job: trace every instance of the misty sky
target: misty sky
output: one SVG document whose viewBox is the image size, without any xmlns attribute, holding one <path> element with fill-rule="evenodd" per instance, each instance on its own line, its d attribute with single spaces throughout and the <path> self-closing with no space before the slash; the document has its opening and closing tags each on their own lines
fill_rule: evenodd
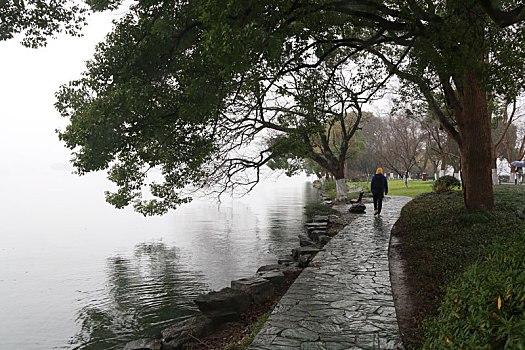
<svg viewBox="0 0 525 350">
<path fill-rule="evenodd" d="M 54 95 L 60 85 L 78 77 L 84 69 L 84 62 L 92 57 L 96 43 L 102 40 L 111 27 L 111 19 L 117 15 L 99 14 L 90 18 L 89 24 L 82 32 L 86 35 L 80 39 L 61 35 L 55 39 L 51 39 L 47 47 L 36 49 L 25 48 L 16 39 L 0 42 L 0 175 L 23 176 L 47 171 L 72 170 L 68 163 L 71 154 L 58 140 L 55 129 L 64 127 L 67 123 L 54 108 Z"/>
</svg>

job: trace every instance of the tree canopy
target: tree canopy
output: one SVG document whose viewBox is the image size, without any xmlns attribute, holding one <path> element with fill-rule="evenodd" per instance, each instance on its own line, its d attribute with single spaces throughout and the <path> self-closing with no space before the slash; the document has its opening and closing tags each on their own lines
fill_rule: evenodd
<svg viewBox="0 0 525 350">
<path fill-rule="evenodd" d="M 62 87 L 57 94 L 57 108 L 71 123 L 59 136 L 74 153 L 74 164 L 80 173 L 110 168 L 109 176 L 118 186 L 117 192 L 107 195 L 108 200 L 118 207 L 134 203 L 136 209 L 146 214 L 160 213 L 187 200 L 183 188 L 222 184 L 224 188 L 239 184 L 252 185 L 257 182 L 260 167 L 283 152 L 272 145 L 258 148 L 248 147 L 269 129 L 284 132 L 299 128 L 319 128 L 328 114 L 325 109 L 333 99 L 327 87 L 333 86 L 337 76 L 329 71 L 360 72 L 352 78 L 352 92 L 363 103 L 370 100 L 394 74 L 401 78 L 410 96 L 422 98 L 460 148 L 467 208 L 487 209 L 493 208 L 490 174 L 490 129 L 487 104 L 487 92 L 515 96 L 522 90 L 525 73 L 524 6 L 521 1 L 468 0 L 464 1 L 374 0 L 261 1 L 251 0 L 166 0 L 135 3 L 98 48 L 82 77 Z M 148 183 L 148 169 L 161 169 L 162 180 L 149 184 L 153 200 L 143 201 L 142 190 Z M 294 105 L 281 109 L 288 91 L 295 91 L 290 98 Z M 295 139 L 292 147 L 304 147 L 304 139 Z"/>
</svg>

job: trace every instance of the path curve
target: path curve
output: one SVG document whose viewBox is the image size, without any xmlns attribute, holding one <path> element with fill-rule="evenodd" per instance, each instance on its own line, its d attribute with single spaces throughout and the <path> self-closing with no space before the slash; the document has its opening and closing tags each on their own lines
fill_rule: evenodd
<svg viewBox="0 0 525 350">
<path fill-rule="evenodd" d="M 388 252 L 391 228 L 398 219 L 402 207 L 412 199 L 407 197 L 390 196 L 384 203 L 382 217 L 374 217 L 372 204 L 367 204 L 367 212 L 344 228 L 326 244 L 313 260 L 314 265 L 305 269 L 294 282 L 280 301 L 248 349 L 256 350 L 299 349 L 303 350 L 318 349 L 334 350 L 345 349 L 403 349 L 396 317 L 389 275 Z"/>
</svg>

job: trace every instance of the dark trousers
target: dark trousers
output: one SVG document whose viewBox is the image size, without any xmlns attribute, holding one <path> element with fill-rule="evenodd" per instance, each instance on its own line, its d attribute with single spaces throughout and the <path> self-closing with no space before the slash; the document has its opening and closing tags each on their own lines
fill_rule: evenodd
<svg viewBox="0 0 525 350">
<path fill-rule="evenodd" d="M 383 193 L 379 194 L 373 194 L 374 211 L 375 210 L 377 210 L 379 214 L 380 212 L 381 214 L 382 207 Z"/>
</svg>

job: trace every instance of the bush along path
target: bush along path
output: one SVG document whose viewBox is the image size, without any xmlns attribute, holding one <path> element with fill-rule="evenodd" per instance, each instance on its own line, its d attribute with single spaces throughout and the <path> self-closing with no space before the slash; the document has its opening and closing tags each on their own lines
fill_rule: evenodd
<svg viewBox="0 0 525 350">
<path fill-rule="evenodd" d="M 353 221 L 329 241 L 297 278 L 280 301 L 249 348 L 253 350 L 304 349 L 397 349 L 402 347 L 390 283 L 388 255 L 391 228 L 399 216 L 401 208 L 411 199 L 407 197 L 390 197 L 384 204 L 383 212 L 380 218 L 373 216 L 371 205 L 367 203 L 367 212 Z"/>
<path fill-rule="evenodd" d="M 525 186 L 499 185 L 494 188 L 496 208 L 491 212 L 465 210 L 461 192 L 433 193 L 418 197 L 404 207 L 401 215 L 392 232 L 392 243 L 390 253 L 396 252 L 404 266 L 405 274 L 402 279 L 407 288 L 399 290 L 393 280 L 393 288 L 399 301 L 395 305 L 405 305 L 398 312 L 398 319 L 405 344 L 409 349 L 525 349 L 525 200 Z"/>
</svg>

